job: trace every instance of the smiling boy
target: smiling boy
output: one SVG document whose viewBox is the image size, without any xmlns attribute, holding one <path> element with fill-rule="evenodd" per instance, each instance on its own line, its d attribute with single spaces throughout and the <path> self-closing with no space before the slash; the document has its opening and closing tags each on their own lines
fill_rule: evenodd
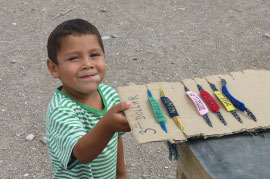
<svg viewBox="0 0 270 179">
<path fill-rule="evenodd" d="M 120 102 L 118 95 L 114 89 L 101 83 L 105 75 L 106 70 L 103 44 L 99 33 L 95 26 L 84 20 L 80 19 L 73 19 L 64 22 L 56 27 L 52 32 L 49 37 L 47 46 L 48 54 L 47 66 L 52 76 L 61 80 L 62 86 L 56 90 L 52 99 L 48 106 L 46 117 L 47 142 L 49 154 L 51 158 L 54 171 L 53 178 L 126 178 L 124 162 L 123 147 L 121 136 L 124 132 L 131 131 L 123 112 L 130 107 L 130 103 Z"/>
</svg>

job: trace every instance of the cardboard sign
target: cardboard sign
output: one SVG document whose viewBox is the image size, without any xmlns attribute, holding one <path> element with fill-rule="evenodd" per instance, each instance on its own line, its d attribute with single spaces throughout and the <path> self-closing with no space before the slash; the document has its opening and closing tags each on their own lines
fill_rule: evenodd
<svg viewBox="0 0 270 179">
<path fill-rule="evenodd" d="M 225 75 L 219 75 L 190 79 L 185 79 L 180 82 L 173 83 L 169 82 L 151 83 L 152 84 L 121 87 L 118 88 L 118 92 L 120 96 L 121 101 L 128 101 L 132 104 L 130 109 L 125 112 L 128 121 L 131 127 L 133 135 L 138 142 L 139 143 L 144 143 L 158 141 L 162 141 L 181 142 L 193 137 L 202 137 L 221 136 L 244 131 L 252 131 L 256 129 L 263 129 L 270 128 L 270 92 L 270 71 L 261 70 L 257 71 L 253 70 L 245 70 L 242 72 L 235 72 Z M 184 85 L 194 92 L 200 96 L 197 84 L 201 85 L 205 91 L 209 92 L 216 100 L 219 104 L 221 113 L 227 123 L 226 127 L 219 119 L 217 115 L 209 110 L 208 115 L 213 127 L 208 126 L 204 119 L 200 116 L 193 103 L 186 94 L 184 87 Z M 253 112 L 257 119 L 257 123 L 249 117 L 246 112 L 241 112 L 240 110 L 236 110 L 237 114 L 241 117 L 243 123 L 238 122 L 231 113 L 227 111 L 223 105 L 214 94 L 208 82 L 215 84 L 215 85 L 220 92 L 222 87 L 221 79 L 225 79 L 227 82 L 227 87 L 232 95 L 237 99 L 245 104 L 245 106 Z M 159 103 L 167 119 L 166 126 L 169 133 L 165 133 L 155 119 L 153 111 L 147 95 L 147 89 L 149 89 L 154 97 Z M 167 96 L 174 104 L 179 114 L 180 118 L 179 120 L 183 126 L 184 130 L 181 131 L 170 117 L 160 99 L 160 88 L 162 88 Z"/>
</svg>

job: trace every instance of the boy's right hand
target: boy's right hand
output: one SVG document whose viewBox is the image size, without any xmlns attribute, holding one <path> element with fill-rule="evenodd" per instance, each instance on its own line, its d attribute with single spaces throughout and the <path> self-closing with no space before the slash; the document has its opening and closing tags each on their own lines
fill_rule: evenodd
<svg viewBox="0 0 270 179">
<path fill-rule="evenodd" d="M 97 124 L 96 126 L 85 135 L 79 139 L 75 146 L 74 145 L 73 152 L 74 156 L 80 161 L 86 163 L 93 161 L 104 149 L 111 139 L 112 137 L 117 131 L 122 132 L 126 132 L 130 131 L 130 127 L 127 120 L 123 113 L 123 111 L 127 110 L 130 106 L 131 104 L 129 103 L 121 102 L 110 109 Z"/>
<path fill-rule="evenodd" d="M 114 106 L 106 113 L 102 119 L 105 123 L 108 130 L 114 133 L 117 132 L 128 132 L 131 130 L 127 120 L 123 113 L 123 111 L 124 111 L 130 108 L 131 104 L 132 103 L 126 102 L 120 102 L 120 103 Z"/>
</svg>

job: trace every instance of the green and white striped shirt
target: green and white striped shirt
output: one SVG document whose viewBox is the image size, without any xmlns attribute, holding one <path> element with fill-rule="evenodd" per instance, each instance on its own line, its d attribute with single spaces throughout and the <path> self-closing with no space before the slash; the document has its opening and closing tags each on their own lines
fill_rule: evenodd
<svg viewBox="0 0 270 179">
<path fill-rule="evenodd" d="M 53 97 L 48 106 L 46 117 L 47 147 L 52 161 L 52 165 L 54 172 L 53 178 L 116 178 L 116 173 L 117 151 L 118 137 L 119 133 L 115 133 L 111 140 L 99 156 L 91 162 L 86 164 L 79 161 L 72 155 L 73 148 L 79 139 L 86 134 L 92 129 L 111 107 L 120 102 L 117 92 L 112 88 L 104 84 L 100 84 L 98 90 L 102 98 L 105 108 L 101 111 L 91 108 L 72 99 L 66 94 L 60 91 L 59 87 L 55 92 Z"/>
</svg>

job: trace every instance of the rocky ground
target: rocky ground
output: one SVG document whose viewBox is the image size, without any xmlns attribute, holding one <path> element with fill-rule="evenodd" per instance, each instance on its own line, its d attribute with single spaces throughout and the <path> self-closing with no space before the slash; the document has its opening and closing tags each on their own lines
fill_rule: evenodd
<svg viewBox="0 0 270 179">
<path fill-rule="evenodd" d="M 176 82 L 184 78 L 221 74 L 248 69 L 270 69 L 270 1 L 260 0 L 175 0 L 168 1 L 158 0 L 151 1 L 143 0 L 132 1 L 128 0 L 84 0 L 80 1 L 70 0 L 59 1 L 55 0 L 42 1 L 38 0 L 21 1 L 17 0 L 0 0 L 0 133 L 0 178 L 50 178 L 52 171 L 49 157 L 44 143 L 45 129 L 45 111 L 48 103 L 55 89 L 60 83 L 56 80 L 52 79 L 46 67 L 46 43 L 49 34 L 55 26 L 65 20 L 73 18 L 84 18 L 97 26 L 103 36 L 107 36 L 104 41 L 106 53 L 107 73 L 104 83 L 114 87 L 164 81 Z M 131 133 L 127 133 L 124 138 L 126 167 L 128 178 L 176 178 L 176 163 L 168 160 L 168 149 L 164 143 L 153 143 L 140 145 L 134 139 Z"/>
</svg>

